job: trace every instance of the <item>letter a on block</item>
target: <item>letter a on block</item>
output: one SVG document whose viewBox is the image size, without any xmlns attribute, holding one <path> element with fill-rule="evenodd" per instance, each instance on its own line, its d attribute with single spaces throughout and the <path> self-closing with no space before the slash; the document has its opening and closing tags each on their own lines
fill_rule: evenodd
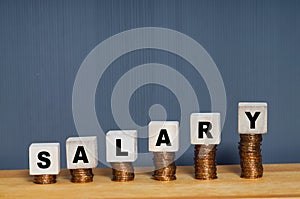
<svg viewBox="0 0 300 199">
<path fill-rule="evenodd" d="M 263 134 L 267 133 L 267 103 L 261 102 L 263 103 L 251 102 L 240 102 L 238 106 L 238 130 L 240 134 Z"/>
<path fill-rule="evenodd" d="M 98 161 L 97 136 L 90 136 L 88 137 L 71 137 L 67 139 L 66 144 L 67 165 L 67 169 L 93 168 L 97 167 Z"/>
<path fill-rule="evenodd" d="M 154 152 L 174 152 L 178 151 L 179 147 L 179 122 L 177 121 L 151 121 L 148 126 L 149 142 L 149 151 Z"/>
<path fill-rule="evenodd" d="M 59 143 L 34 143 L 30 145 L 29 150 L 29 171 L 30 175 L 45 175 L 43 174 L 55 175 L 59 174 L 60 170 L 60 147 Z"/>
<path fill-rule="evenodd" d="M 190 119 L 190 128 L 191 144 L 207 144 L 205 145 L 212 144 L 220 144 L 221 138 L 220 116 L 220 113 L 192 113 Z"/>
<path fill-rule="evenodd" d="M 107 162 L 134 162 L 137 158 L 137 131 L 135 130 L 116 130 L 114 131 L 109 131 L 106 135 L 106 158 Z"/>
</svg>

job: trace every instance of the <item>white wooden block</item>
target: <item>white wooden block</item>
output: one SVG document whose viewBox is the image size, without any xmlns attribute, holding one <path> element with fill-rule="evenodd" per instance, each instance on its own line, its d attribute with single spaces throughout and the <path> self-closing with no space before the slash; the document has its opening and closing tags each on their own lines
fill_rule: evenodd
<svg viewBox="0 0 300 199">
<path fill-rule="evenodd" d="M 175 152 L 179 150 L 179 122 L 177 121 L 151 121 L 148 126 L 149 142 L 149 151 L 154 152 Z M 168 144 L 167 141 L 171 141 Z"/>
<path fill-rule="evenodd" d="M 238 132 L 241 134 L 263 134 L 267 133 L 267 103 L 261 102 L 263 103 L 256 103 L 258 102 L 253 103 L 249 102 L 242 102 L 244 103 L 239 103 L 238 108 Z"/>
<path fill-rule="evenodd" d="M 106 135 L 106 158 L 107 162 L 134 162 L 137 158 L 137 131 L 135 130 L 115 130 L 113 131 L 109 131 Z"/>
<path fill-rule="evenodd" d="M 220 144 L 221 138 L 221 130 L 220 117 L 220 113 L 192 113 L 190 117 L 190 128 L 191 144 L 206 144 L 204 145 L 213 144 Z"/>
<path fill-rule="evenodd" d="M 89 137 L 71 137 L 66 140 L 66 146 L 67 164 L 67 168 L 70 169 L 89 168 L 93 168 L 97 167 L 98 163 L 98 156 L 97 141 L 97 137 L 95 136 L 91 136 Z"/>
<path fill-rule="evenodd" d="M 29 150 L 29 171 L 30 175 L 42 175 L 46 174 L 55 175 L 59 174 L 60 170 L 60 144 L 58 143 L 34 143 L 30 145 Z"/>
</svg>

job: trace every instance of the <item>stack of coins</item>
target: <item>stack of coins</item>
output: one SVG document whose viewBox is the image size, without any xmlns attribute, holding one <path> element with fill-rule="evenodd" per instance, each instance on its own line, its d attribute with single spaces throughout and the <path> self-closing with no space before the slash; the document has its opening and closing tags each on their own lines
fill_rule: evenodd
<svg viewBox="0 0 300 199">
<path fill-rule="evenodd" d="M 112 181 L 121 182 L 133 181 L 135 176 L 134 172 L 134 168 L 133 167 L 132 162 L 111 162 L 112 169 L 112 173 L 113 177 L 112 176 Z"/>
<path fill-rule="evenodd" d="M 195 177 L 196 179 L 207 180 L 216 179 L 217 177 L 217 171 L 215 159 L 216 159 L 216 145 L 195 145 L 194 157 L 195 167 Z"/>
<path fill-rule="evenodd" d="M 71 182 L 76 183 L 83 183 L 92 182 L 93 180 L 93 175 L 94 177 L 92 170 L 93 169 L 70 169 L 71 177 Z"/>
<path fill-rule="evenodd" d="M 164 181 L 169 181 L 176 180 L 176 166 L 174 161 L 175 157 L 175 153 L 173 152 L 154 152 L 154 158 L 153 158 L 155 169 L 153 176 L 153 177 L 155 180 Z"/>
<path fill-rule="evenodd" d="M 241 177 L 244 178 L 259 178 L 263 176 L 263 169 L 261 151 L 260 147 L 262 139 L 262 135 L 260 134 L 240 134 L 239 151 L 240 157 L 241 173 Z"/>
<path fill-rule="evenodd" d="M 50 175 L 44 174 L 46 175 L 34 175 L 34 177 L 33 182 L 37 184 L 51 184 L 56 183 L 56 175 Z"/>
</svg>

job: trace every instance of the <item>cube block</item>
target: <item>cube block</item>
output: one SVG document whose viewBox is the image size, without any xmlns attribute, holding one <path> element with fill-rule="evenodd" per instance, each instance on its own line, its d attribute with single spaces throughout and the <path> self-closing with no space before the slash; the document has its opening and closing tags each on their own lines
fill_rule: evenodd
<svg viewBox="0 0 300 199">
<path fill-rule="evenodd" d="M 137 131 L 135 130 L 115 130 L 113 131 L 109 131 L 106 135 L 106 158 L 107 162 L 134 162 L 137 158 Z"/>
<path fill-rule="evenodd" d="M 241 134 L 263 134 L 267 133 L 267 103 L 260 103 L 254 102 L 256 103 L 246 102 L 242 102 L 244 103 L 239 103 L 238 108 L 238 132 Z"/>
<path fill-rule="evenodd" d="M 29 150 L 29 171 L 30 175 L 42 175 L 46 174 L 55 175 L 59 174 L 60 170 L 60 144 L 58 143 L 34 143 L 30 145 Z"/>
<path fill-rule="evenodd" d="M 177 121 L 151 121 L 148 126 L 149 142 L 149 151 L 154 152 L 175 152 L 179 150 L 179 122 Z"/>
<path fill-rule="evenodd" d="M 190 119 L 190 128 L 191 144 L 207 144 L 205 145 L 212 144 L 220 144 L 221 138 L 221 130 L 220 113 L 192 113 Z"/>
<path fill-rule="evenodd" d="M 67 165 L 67 168 L 70 169 L 89 168 L 93 168 L 97 167 L 98 163 L 98 154 L 97 141 L 97 137 L 95 136 L 91 136 L 89 137 L 71 137 L 67 139 L 66 144 Z"/>
</svg>

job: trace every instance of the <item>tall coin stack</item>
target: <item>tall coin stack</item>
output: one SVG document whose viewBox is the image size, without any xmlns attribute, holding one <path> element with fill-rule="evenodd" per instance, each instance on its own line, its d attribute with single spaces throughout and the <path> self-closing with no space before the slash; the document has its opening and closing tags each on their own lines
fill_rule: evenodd
<svg viewBox="0 0 300 199">
<path fill-rule="evenodd" d="M 262 135 L 260 134 L 241 134 L 240 137 L 239 147 L 241 171 L 241 177 L 244 178 L 259 178 L 263 176 L 263 171 L 262 160 L 261 151 L 260 147 L 262 139 Z"/>
<path fill-rule="evenodd" d="M 133 166 L 131 162 L 111 162 L 112 169 L 112 173 L 113 177 L 112 176 L 112 181 L 121 182 L 133 181 L 135 176 L 134 171 L 134 170 Z"/>
<path fill-rule="evenodd" d="M 154 158 L 153 156 L 153 161 L 155 169 L 153 173 L 153 179 L 161 181 L 169 181 L 176 180 L 176 176 L 175 153 L 179 148 L 179 122 L 175 121 L 151 121 L 149 124 L 149 151 L 153 152 Z"/>
<path fill-rule="evenodd" d="M 220 144 L 221 138 L 220 117 L 220 113 L 192 113 L 190 119 L 190 125 L 191 143 L 195 145 L 194 155 L 195 171 L 195 178 L 201 180 L 211 180 L 217 178 L 216 155 L 216 150 L 217 152 L 216 145 Z"/>
<path fill-rule="evenodd" d="M 239 119 L 239 132 L 240 136 L 239 149 L 240 159 L 241 173 L 241 177 L 249 179 L 261 178 L 263 175 L 263 168 L 261 152 L 261 148 L 260 148 L 262 140 L 262 134 L 267 133 L 267 103 L 239 103 L 239 111 L 238 115 Z"/>
<path fill-rule="evenodd" d="M 217 177 L 216 157 L 216 145 L 195 145 L 194 157 L 195 167 L 195 177 L 196 179 L 207 180 L 216 179 Z"/>
<path fill-rule="evenodd" d="M 155 170 L 153 174 L 153 178 L 156 180 L 163 181 L 167 181 L 176 180 L 176 166 L 174 161 L 175 159 L 175 153 L 173 152 L 156 152 L 152 153 L 154 154 L 153 160 L 154 162 Z"/>
</svg>

